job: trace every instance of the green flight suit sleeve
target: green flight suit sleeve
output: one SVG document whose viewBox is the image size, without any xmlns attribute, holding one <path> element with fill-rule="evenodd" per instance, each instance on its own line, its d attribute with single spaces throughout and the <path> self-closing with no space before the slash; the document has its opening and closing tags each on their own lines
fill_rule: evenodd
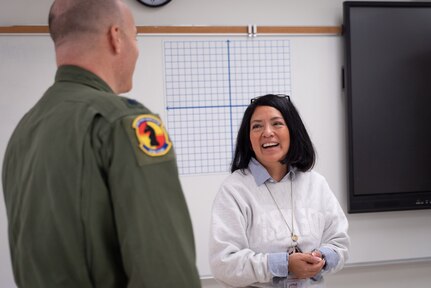
<svg viewBox="0 0 431 288">
<path fill-rule="evenodd" d="M 138 115 L 124 117 L 112 123 L 100 125 L 95 141 L 100 141 L 102 148 L 97 152 L 106 169 L 106 179 L 110 192 L 124 268 L 127 275 L 129 288 L 148 287 L 158 287 L 162 288 L 171 287 L 188 288 L 201 287 L 195 261 L 195 248 L 191 220 L 183 193 L 179 181 L 175 156 L 173 148 L 163 155 L 159 156 L 149 156 L 140 149 L 133 123 Z"/>
</svg>

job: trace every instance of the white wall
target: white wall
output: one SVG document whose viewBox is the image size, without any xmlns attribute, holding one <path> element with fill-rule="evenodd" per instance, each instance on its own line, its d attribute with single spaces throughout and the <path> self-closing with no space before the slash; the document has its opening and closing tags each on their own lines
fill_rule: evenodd
<svg viewBox="0 0 431 288">
<path fill-rule="evenodd" d="M 138 26 L 152 25 L 246 25 L 250 24 L 263 25 L 298 26 L 340 26 L 342 22 L 342 0 L 336 0 L 238 0 L 234 1 L 222 0 L 174 0 L 165 7 L 154 9 L 146 8 L 134 0 L 125 0 L 132 8 Z M 427 287 L 431 279 L 431 262 L 388 264 L 370 267 L 355 267 L 347 268 L 335 275 L 327 279 L 328 287 L 377 287 L 382 288 L 391 287 Z M 40 0 L 36 1 L 26 0 L 0 0 L 0 26 L 17 25 L 46 25 L 47 13 L 52 0 Z M 0 287 L 9 288 L 14 287 L 8 252 L 6 215 L 2 195 L 0 198 Z M 373 240 L 372 236 L 367 242 L 361 235 L 354 234 L 351 242 L 365 243 L 363 250 L 364 259 L 373 259 L 373 254 L 377 253 L 378 248 L 392 244 Z M 354 225 L 363 229 L 378 229 L 378 226 L 373 227 L 371 217 L 354 216 L 351 220 Z M 2 104 L 0 116 L 1 121 L 18 121 L 8 118 L 5 98 L 9 95 L 2 95 Z M 398 216 L 400 213 L 387 214 L 386 222 L 392 225 L 388 229 L 395 239 L 397 230 L 395 221 L 390 220 L 390 215 Z M 342 190 L 345 185 L 345 180 L 337 180 L 334 176 L 330 176 L 329 182 L 334 184 L 336 190 Z M 204 288 L 212 288 L 219 287 L 213 279 L 203 279 L 202 283 Z M 409 247 L 393 247 L 394 259 L 399 251 L 405 254 Z M 431 214 L 427 212 L 419 212 L 421 223 Z M 2 136 L 0 146 L 0 153 L 4 153 L 6 142 Z M 26 102 L 19 106 L 25 112 L 33 103 Z M 415 242 L 424 239 L 409 239 L 405 246 L 414 246 Z M 431 244 L 423 254 L 431 255 Z M 42 92 L 31 90 L 36 98 Z M 18 88 L 25 94 L 25 84 Z M 343 119 L 342 115 L 337 114 L 333 117 Z M 19 102 L 21 99 L 14 98 L 9 100 Z M 1 130 L 6 134 L 12 131 Z M 42 83 L 41 89 L 48 84 Z M 2 65 L 2 59 L 0 54 L 0 65 Z M 328 165 L 326 161 L 320 165 Z M 15 110 L 12 114 L 20 112 Z"/>
<path fill-rule="evenodd" d="M 138 26 L 155 25 L 243 25 L 251 24 L 262 25 L 303 26 L 340 26 L 342 19 L 342 0 L 233 0 L 173 0 L 166 6 L 159 8 L 148 8 L 133 0 L 124 0 L 133 10 Z M 41 25 L 47 23 L 47 12 L 53 0 L 40 0 L 36 1 L 28 0 L 0 0 L 0 26 L 15 25 Z"/>
<path fill-rule="evenodd" d="M 125 0 L 133 10 L 137 21 L 137 25 L 187 25 L 191 24 L 198 25 L 242 25 L 246 24 L 269 25 L 336 25 L 340 23 L 341 17 L 341 0 L 267 0 L 263 1 L 255 0 L 237 0 L 233 1 L 227 0 L 173 0 L 166 6 L 154 9 L 148 8 L 133 0 Z M 53 0 L 38 0 L 37 2 L 29 0 L 1 0 L 1 10 L 0 25 L 17 25 L 46 24 L 47 12 Z"/>
</svg>

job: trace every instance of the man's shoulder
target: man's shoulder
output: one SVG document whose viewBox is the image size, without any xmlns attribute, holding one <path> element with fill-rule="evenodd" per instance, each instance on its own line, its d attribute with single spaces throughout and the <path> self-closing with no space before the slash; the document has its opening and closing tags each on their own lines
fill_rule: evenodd
<svg viewBox="0 0 431 288">
<path fill-rule="evenodd" d="M 78 83 L 55 83 L 47 92 L 47 94 L 57 94 L 54 96 L 62 99 L 61 101 L 78 104 L 88 110 L 95 114 L 99 114 L 110 122 L 116 121 L 129 115 L 149 114 L 153 113 L 142 104 L 136 100 L 121 96 L 111 92 L 100 90 Z"/>
<path fill-rule="evenodd" d="M 153 114 L 149 109 L 139 102 L 133 99 L 121 96 L 111 93 L 103 92 L 99 92 L 94 94 L 88 98 L 90 104 L 92 108 L 109 120 L 114 121 L 121 119 L 128 116 L 133 117 L 134 115 L 145 114 Z"/>
</svg>

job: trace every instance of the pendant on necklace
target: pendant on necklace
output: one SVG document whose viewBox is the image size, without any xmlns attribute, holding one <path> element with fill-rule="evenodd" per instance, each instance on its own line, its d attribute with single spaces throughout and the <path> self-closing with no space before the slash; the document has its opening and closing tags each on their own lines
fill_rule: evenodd
<svg viewBox="0 0 431 288">
<path fill-rule="evenodd" d="M 292 241 L 297 242 L 299 238 L 298 235 L 294 234 L 292 234 L 291 237 Z"/>
<path fill-rule="evenodd" d="M 287 253 L 290 255 L 296 253 L 302 253 L 301 249 L 295 244 L 294 246 L 289 247 Z"/>
</svg>

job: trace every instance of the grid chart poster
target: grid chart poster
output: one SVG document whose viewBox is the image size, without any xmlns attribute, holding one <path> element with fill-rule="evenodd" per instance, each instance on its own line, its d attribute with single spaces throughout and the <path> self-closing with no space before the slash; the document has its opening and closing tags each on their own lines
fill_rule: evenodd
<svg viewBox="0 0 431 288">
<path fill-rule="evenodd" d="M 176 41 L 164 41 L 166 105 L 167 115 L 167 125 L 176 151 L 179 171 L 180 175 L 215 173 L 224 173 L 229 171 L 235 148 L 236 135 L 242 119 L 243 114 L 251 99 L 255 97 L 267 94 L 291 94 L 290 40 L 252 40 Z"/>
</svg>

